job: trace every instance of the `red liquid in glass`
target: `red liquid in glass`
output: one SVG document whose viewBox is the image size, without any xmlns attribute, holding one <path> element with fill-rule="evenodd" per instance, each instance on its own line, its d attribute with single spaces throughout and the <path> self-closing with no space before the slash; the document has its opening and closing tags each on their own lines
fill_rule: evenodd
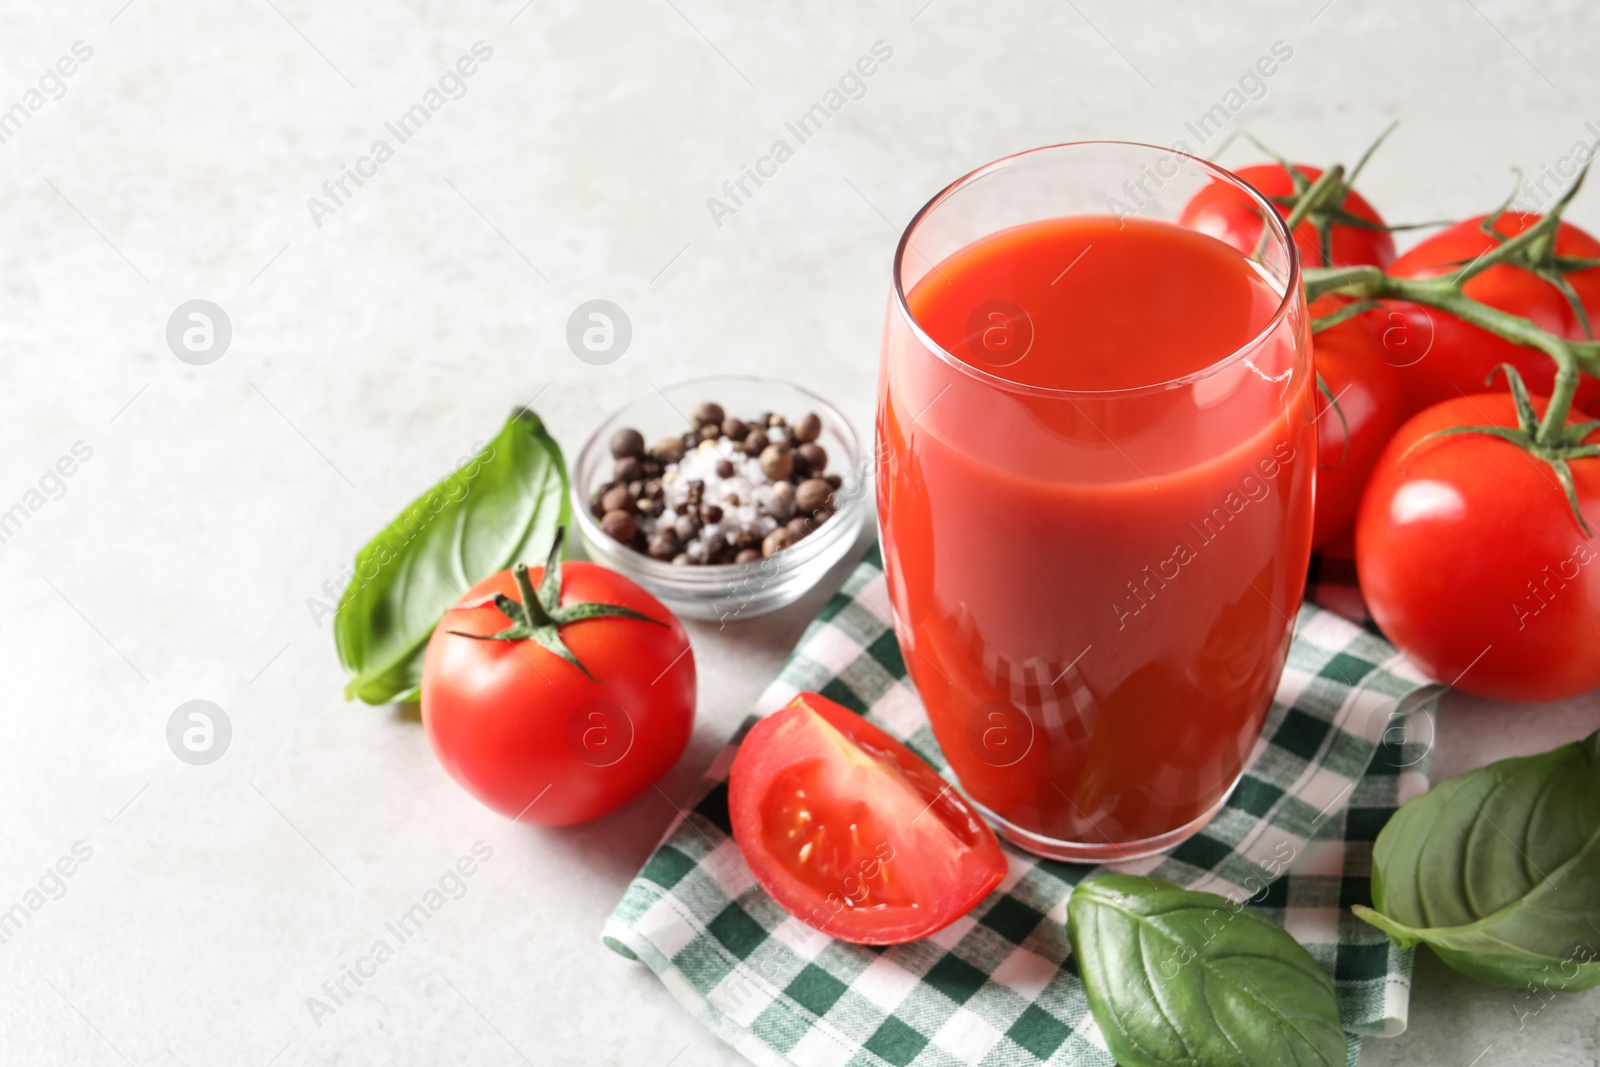
<svg viewBox="0 0 1600 1067">
<path fill-rule="evenodd" d="M 906 294 L 911 316 L 927 337 L 978 375 L 935 356 L 893 307 L 886 332 L 878 418 L 880 523 L 901 651 L 946 756 L 972 798 L 1018 828 L 1059 842 L 1140 842 L 1170 833 L 1207 814 L 1231 787 L 1255 744 L 1283 666 L 1309 554 L 1315 442 L 1304 322 L 1273 321 L 1283 297 L 1241 254 L 1209 237 L 1163 222 L 1090 216 L 1030 222 L 983 239 L 938 262 Z M 1159 388 L 1220 364 L 1192 382 Z M 1261 343 L 1229 360 L 1272 326 Z"/>
</svg>

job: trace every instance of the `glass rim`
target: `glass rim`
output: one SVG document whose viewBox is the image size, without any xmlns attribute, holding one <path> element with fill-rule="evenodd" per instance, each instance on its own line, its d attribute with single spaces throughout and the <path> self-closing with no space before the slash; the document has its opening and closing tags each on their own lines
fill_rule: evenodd
<svg viewBox="0 0 1600 1067">
<path fill-rule="evenodd" d="M 1190 386 L 1214 375 L 1261 347 L 1280 326 L 1301 293 L 1301 269 L 1298 248 L 1276 207 L 1257 190 L 1231 172 L 1190 153 L 1141 142 L 1113 140 L 1086 140 L 1041 146 L 1016 152 L 984 164 L 951 182 L 920 208 L 907 224 L 896 247 L 892 265 L 892 284 L 895 306 L 921 344 L 948 365 L 986 385 L 1025 395 L 1114 399 Z M 1266 223 L 1289 252 L 1289 272 L 1279 305 L 1259 332 L 1229 353 L 1200 369 L 1166 381 L 1114 389 L 1068 389 L 1019 383 L 975 366 L 950 353 L 928 335 L 909 308 L 903 281 L 903 265 L 913 234 L 938 206 L 957 192 L 1024 157 L 1090 147 L 1133 148 L 1198 163 L 1213 177 L 1239 190 L 1256 204 Z"/>
</svg>

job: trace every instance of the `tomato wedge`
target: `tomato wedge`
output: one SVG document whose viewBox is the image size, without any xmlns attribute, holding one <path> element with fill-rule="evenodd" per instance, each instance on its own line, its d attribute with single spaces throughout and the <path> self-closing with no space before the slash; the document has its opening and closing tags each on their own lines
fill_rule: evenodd
<svg viewBox="0 0 1600 1067">
<path fill-rule="evenodd" d="M 885 946 L 920 939 L 950 924 L 995 890 L 1007 872 L 1007 862 L 994 834 L 956 790 L 903 744 L 847 709 L 817 694 L 805 693 L 754 726 L 741 745 L 730 772 L 729 807 L 734 836 L 757 882 L 789 913 L 838 940 Z"/>
</svg>

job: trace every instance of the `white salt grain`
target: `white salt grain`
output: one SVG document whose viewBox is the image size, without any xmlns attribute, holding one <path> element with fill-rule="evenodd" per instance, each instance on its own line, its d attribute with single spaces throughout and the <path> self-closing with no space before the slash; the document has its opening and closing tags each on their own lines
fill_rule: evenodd
<svg viewBox="0 0 1600 1067">
<path fill-rule="evenodd" d="M 762 470 L 758 459 L 734 450 L 734 441 L 725 436 L 704 441 L 677 462 L 664 465 L 662 477 L 665 511 L 658 517 L 641 516 L 641 525 L 647 538 L 661 527 L 672 527 L 678 516 L 676 507 L 689 499 L 689 483 L 697 480 L 703 483 L 701 503 L 718 505 L 724 513 L 718 522 L 705 524 L 682 549 L 697 563 L 711 558 L 711 547 L 719 543 L 734 545 L 741 533 L 754 534 L 757 544 L 771 531 L 794 515 L 792 486 L 782 483 L 787 492 L 775 490 L 773 482 Z M 733 465 L 733 474 L 725 479 L 717 474 L 718 464 L 725 460 Z"/>
</svg>

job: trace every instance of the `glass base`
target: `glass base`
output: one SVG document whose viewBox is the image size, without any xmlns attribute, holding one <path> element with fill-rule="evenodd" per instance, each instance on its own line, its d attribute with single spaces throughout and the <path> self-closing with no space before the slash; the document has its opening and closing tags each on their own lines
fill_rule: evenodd
<svg viewBox="0 0 1600 1067">
<path fill-rule="evenodd" d="M 1202 830 L 1222 809 L 1243 776 L 1242 770 L 1225 792 L 1206 812 L 1180 827 L 1159 835 L 1133 841 L 1088 843 L 1063 841 L 1041 835 L 1018 827 L 973 801 L 974 806 L 1002 839 L 1024 851 L 1048 859 L 1083 864 L 1113 864 L 1145 858 L 1168 851 Z"/>
</svg>

